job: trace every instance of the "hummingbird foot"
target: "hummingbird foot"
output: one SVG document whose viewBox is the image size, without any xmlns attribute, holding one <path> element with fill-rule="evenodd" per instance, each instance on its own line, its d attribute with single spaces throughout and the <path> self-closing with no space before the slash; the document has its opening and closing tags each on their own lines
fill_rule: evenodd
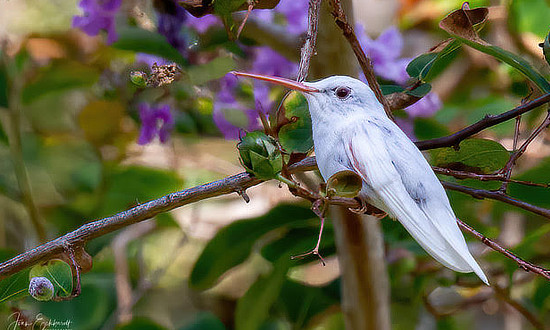
<svg viewBox="0 0 550 330">
<path fill-rule="evenodd" d="M 360 204 L 361 205 L 357 208 L 350 208 L 349 210 L 354 213 L 361 214 L 365 214 L 373 216 L 377 218 L 378 219 L 382 219 L 387 216 L 387 213 L 372 205 L 367 202 L 363 199 L 357 197 L 355 198 Z"/>
<path fill-rule="evenodd" d="M 303 259 L 308 256 L 310 255 L 314 255 L 318 257 L 320 260 L 323 266 L 326 266 L 325 260 L 324 259 L 320 254 L 318 250 L 318 247 L 317 247 L 312 250 L 302 254 L 291 256 L 291 259 L 294 260 L 299 259 Z"/>
</svg>

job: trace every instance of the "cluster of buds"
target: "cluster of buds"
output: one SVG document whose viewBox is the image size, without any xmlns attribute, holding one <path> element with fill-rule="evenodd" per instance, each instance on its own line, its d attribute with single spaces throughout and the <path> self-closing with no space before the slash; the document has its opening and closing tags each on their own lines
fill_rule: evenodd
<svg viewBox="0 0 550 330">
<path fill-rule="evenodd" d="M 265 180 L 276 178 L 282 169 L 283 163 L 283 158 L 276 140 L 260 131 L 254 131 L 246 134 L 237 145 L 239 151 L 241 163 L 249 173 L 260 179 Z"/>
</svg>

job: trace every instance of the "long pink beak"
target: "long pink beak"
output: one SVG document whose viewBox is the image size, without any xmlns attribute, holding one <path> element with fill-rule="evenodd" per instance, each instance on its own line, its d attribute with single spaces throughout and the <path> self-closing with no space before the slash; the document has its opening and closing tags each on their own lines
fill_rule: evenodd
<svg viewBox="0 0 550 330">
<path fill-rule="evenodd" d="M 315 88 L 311 87 L 299 82 L 284 78 L 266 75 L 255 74 L 233 71 L 229 73 L 239 76 L 247 77 L 265 81 L 276 84 L 281 85 L 290 89 L 299 91 L 304 92 L 319 92 L 319 90 Z"/>
</svg>

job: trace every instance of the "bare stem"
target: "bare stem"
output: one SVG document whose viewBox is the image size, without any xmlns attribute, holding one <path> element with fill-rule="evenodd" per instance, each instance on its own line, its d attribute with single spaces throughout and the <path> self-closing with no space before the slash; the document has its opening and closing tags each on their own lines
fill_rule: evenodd
<svg viewBox="0 0 550 330">
<path fill-rule="evenodd" d="M 318 31 L 318 27 L 319 17 L 321 6 L 321 0 L 309 0 L 308 19 L 308 28 L 306 38 L 301 50 L 301 54 L 298 74 L 296 80 L 299 81 L 304 81 L 308 74 L 310 65 L 311 57 L 314 55 Z"/>
</svg>

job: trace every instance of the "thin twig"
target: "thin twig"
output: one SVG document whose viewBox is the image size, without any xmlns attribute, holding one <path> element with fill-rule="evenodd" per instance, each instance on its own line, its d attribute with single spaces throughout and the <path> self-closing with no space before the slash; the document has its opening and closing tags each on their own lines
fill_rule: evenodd
<svg viewBox="0 0 550 330">
<path fill-rule="evenodd" d="M 487 198 L 503 202 L 523 209 L 550 219 L 550 209 L 545 209 L 514 198 L 505 194 L 505 193 L 498 191 L 493 191 L 487 190 L 468 187 L 444 181 L 441 181 L 442 185 L 447 189 L 461 192 L 469 195 L 478 199 L 483 199 Z"/>
<path fill-rule="evenodd" d="M 244 190 L 263 182 L 247 173 L 241 173 L 223 179 L 167 195 L 109 217 L 94 221 L 84 225 L 72 232 L 37 247 L 0 264 L 0 278 L 13 274 L 42 260 L 46 260 L 58 254 L 63 253 L 63 249 L 66 244 L 82 245 L 88 241 L 127 226 L 155 216 L 160 213 L 169 211 L 178 207 L 212 197 L 224 195 Z M 545 103 L 550 102 L 550 93 L 535 100 L 520 106 L 501 115 L 488 117 L 450 136 L 431 140 L 416 142 L 417 147 L 423 150 L 440 147 L 451 146 L 472 135 L 482 130 L 529 111 Z M 466 187 L 454 184 L 442 182 L 447 189 L 455 190 L 469 194 L 477 198 L 490 198 L 522 208 L 550 219 L 550 210 L 542 208 L 517 200 L 502 193 Z M 316 169 L 316 162 L 314 157 L 309 157 L 288 167 L 291 172 L 307 171 Z M 357 201 L 343 198 L 331 198 L 331 204 L 354 208 L 361 207 Z"/>
<path fill-rule="evenodd" d="M 415 143 L 420 150 L 435 149 L 433 148 L 448 147 L 458 145 L 458 143 L 467 138 L 478 133 L 487 128 L 504 122 L 534 109 L 546 103 L 550 102 L 550 92 L 538 98 L 499 115 L 487 115 L 481 120 L 451 135 L 426 141 L 419 141 Z"/>
<path fill-rule="evenodd" d="M 463 230 L 468 232 L 474 236 L 478 239 L 484 244 L 496 251 L 500 253 L 517 263 L 520 268 L 526 271 L 529 271 L 540 275 L 549 280 L 550 280 L 550 271 L 546 269 L 539 266 L 533 264 L 524 260 L 519 257 L 492 240 L 480 233 L 470 226 L 459 219 L 457 219 L 457 223 Z"/>
<path fill-rule="evenodd" d="M 300 82 L 306 80 L 309 70 L 311 57 L 314 55 L 315 51 L 318 29 L 319 16 L 321 7 L 321 0 L 309 0 L 308 19 L 308 28 L 307 32 L 306 39 L 302 47 L 301 52 L 299 68 L 298 74 L 296 80 Z"/>
<path fill-rule="evenodd" d="M 530 143 L 545 129 L 550 125 L 550 112 L 547 112 L 546 116 L 542 123 L 532 132 L 525 142 L 521 145 L 519 149 L 515 150 L 514 151 L 506 164 L 503 168 L 501 172 L 508 178 L 510 177 L 514 166 L 519 158 L 523 155 L 527 148 Z M 507 182 L 504 182 L 499 190 L 503 192 L 506 192 L 508 186 Z"/>
<path fill-rule="evenodd" d="M 393 115 L 390 107 L 380 88 L 374 72 L 372 62 L 368 56 L 366 55 L 361 46 L 354 31 L 353 27 L 349 22 L 341 4 L 340 0 L 330 0 L 329 2 L 332 8 L 331 12 L 335 20 L 336 25 L 341 29 L 344 36 L 348 41 L 360 65 L 369 85 L 370 86 L 379 102 L 383 105 L 385 111 L 388 117 L 393 120 Z"/>
<path fill-rule="evenodd" d="M 545 188 L 550 188 L 550 184 L 546 183 L 538 183 L 527 181 L 506 178 L 504 174 L 479 174 L 471 172 L 461 171 L 438 167 L 436 166 L 432 166 L 433 172 L 444 175 L 451 176 L 458 179 L 474 179 L 480 181 L 499 181 L 520 184 L 529 186 L 533 186 Z"/>
</svg>

